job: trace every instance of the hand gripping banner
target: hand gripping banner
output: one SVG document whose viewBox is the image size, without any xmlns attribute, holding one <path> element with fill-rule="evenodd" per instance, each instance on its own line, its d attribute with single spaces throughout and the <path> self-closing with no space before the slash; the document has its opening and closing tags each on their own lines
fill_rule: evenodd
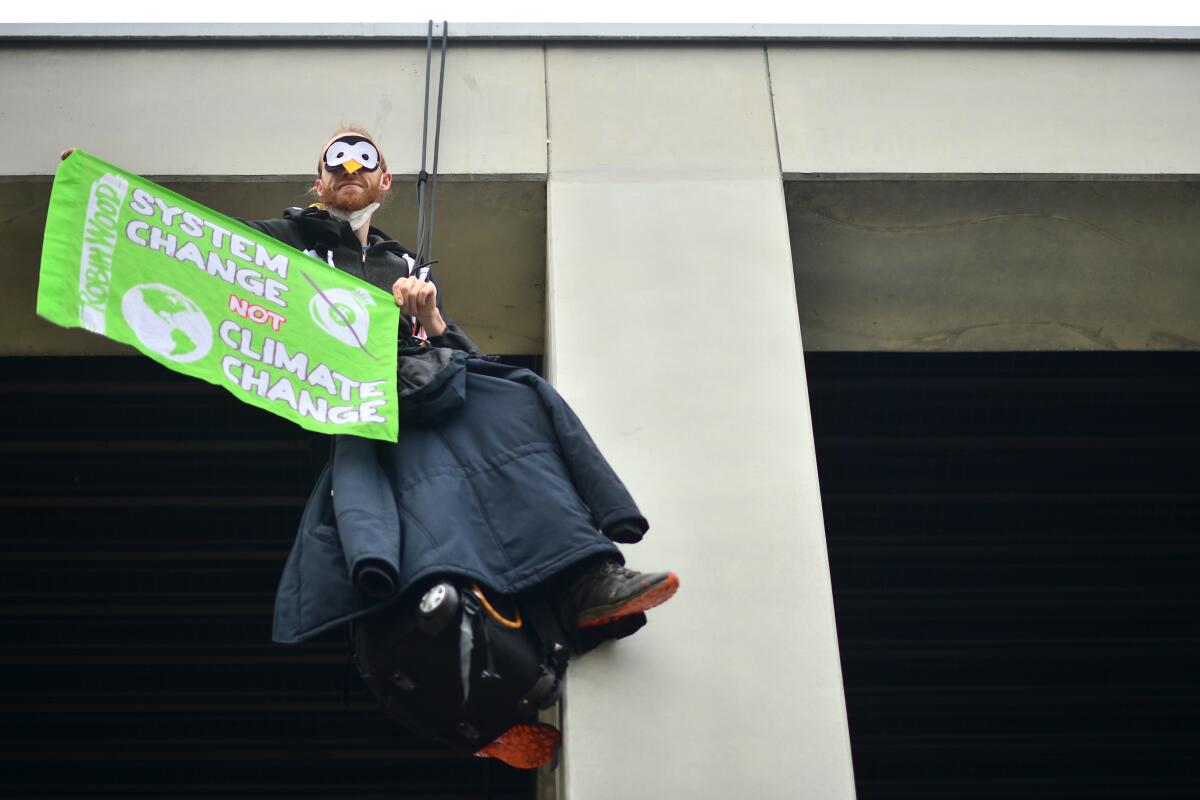
<svg viewBox="0 0 1200 800">
<path fill-rule="evenodd" d="M 240 400 L 278 414 L 310 430 L 397 441 L 398 431 L 396 387 L 396 347 L 399 310 L 389 294 L 249 227 L 78 150 L 61 163 L 55 177 L 45 231 L 37 303 L 37 314 L 61 326 L 80 327 L 132 346 L 170 369 L 225 387 Z"/>
</svg>

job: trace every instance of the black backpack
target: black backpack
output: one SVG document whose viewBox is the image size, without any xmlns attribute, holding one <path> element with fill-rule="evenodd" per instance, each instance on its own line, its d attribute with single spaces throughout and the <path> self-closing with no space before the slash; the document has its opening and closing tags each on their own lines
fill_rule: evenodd
<svg viewBox="0 0 1200 800">
<path fill-rule="evenodd" d="M 537 712 L 553 705 L 561 695 L 570 651 L 578 649 L 578 638 L 568 635 L 557 608 L 543 592 L 510 599 L 488 594 L 474 581 L 443 577 L 421 592 L 407 593 L 401 600 L 354 623 L 355 662 L 364 681 L 391 717 L 422 737 L 440 741 L 461 752 L 475 753 L 519 723 L 536 723 Z"/>
</svg>

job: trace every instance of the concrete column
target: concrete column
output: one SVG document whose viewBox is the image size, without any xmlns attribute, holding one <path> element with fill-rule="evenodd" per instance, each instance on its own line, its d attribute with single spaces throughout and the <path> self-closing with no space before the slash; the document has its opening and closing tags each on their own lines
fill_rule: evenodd
<svg viewBox="0 0 1200 800">
<path fill-rule="evenodd" d="M 567 800 L 599 798 L 853 798 L 854 788 L 782 182 L 773 129 L 770 92 L 761 48 L 550 47 L 547 54 L 550 155 L 548 201 L 548 363 L 552 378 L 626 481 L 653 525 L 645 543 L 625 548 L 633 568 L 672 568 L 680 573 L 683 587 L 671 603 L 650 612 L 650 625 L 632 639 L 607 646 L 572 665 L 565 704 L 564 792 Z"/>
</svg>

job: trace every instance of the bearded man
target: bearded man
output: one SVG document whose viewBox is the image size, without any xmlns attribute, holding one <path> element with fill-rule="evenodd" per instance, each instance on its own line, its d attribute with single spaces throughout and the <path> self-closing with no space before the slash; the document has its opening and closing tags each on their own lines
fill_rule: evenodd
<svg viewBox="0 0 1200 800">
<path fill-rule="evenodd" d="M 331 456 L 307 504 L 277 592 L 273 638 L 280 643 L 298 643 L 366 616 L 362 631 L 399 601 L 411 600 L 440 578 L 454 577 L 498 598 L 548 597 L 574 651 L 581 653 L 605 639 L 627 636 L 645 624 L 645 611 L 673 597 L 680 581 L 671 571 L 647 574 L 627 569 L 616 543 L 640 542 L 649 524 L 574 414 L 554 389 L 534 373 L 479 356 L 473 342 L 445 313 L 429 264 L 417 264 L 415 253 L 369 223 L 394 183 L 382 151 L 364 128 L 344 125 L 321 147 L 313 190 L 319 203 L 285 210 L 281 219 L 244 221 L 252 227 L 392 294 L 402 313 L 397 346 L 401 433 L 395 444 L 342 435 L 334 436 Z M 527 758 L 529 741 L 496 740 L 480 751 L 522 766 L 538 766 Z"/>
<path fill-rule="evenodd" d="M 335 448 L 366 447 L 406 451 L 403 463 L 394 463 L 388 478 L 397 485 L 413 483 L 429 465 L 419 447 L 405 446 L 423 437 L 415 431 L 436 430 L 457 420 L 459 409 L 425 402 L 447 376 L 447 367 L 455 358 L 477 356 L 477 349 L 464 332 L 445 314 L 430 265 L 416 263 L 416 254 L 369 223 L 394 182 L 383 154 L 368 130 L 354 125 L 340 127 L 321 148 L 313 190 L 319 202 L 304 208 L 287 208 L 282 219 L 247 221 L 251 226 L 391 293 L 403 313 L 398 344 L 402 426 L 408 426 L 396 447 L 350 437 L 336 437 Z M 624 568 L 614 541 L 637 542 L 649 526 L 624 488 L 588 438 L 584 464 L 567 464 L 576 489 L 592 512 L 591 541 L 574 541 L 564 520 L 555 532 L 553 520 L 507 520 L 512 529 L 500 532 L 501 539 L 533 538 L 563 542 L 554 558 L 559 573 L 587 560 L 589 568 L 578 574 L 570 592 L 579 625 L 591 627 L 634 615 L 668 599 L 679 583 L 674 573 L 640 574 Z M 525 577 L 495 582 L 496 576 L 465 568 L 462 573 L 504 593 L 532 584 Z M 553 412 L 562 414 L 573 435 L 588 436 L 566 406 L 555 394 Z M 385 581 L 374 591 L 369 578 L 363 586 L 374 596 L 391 595 L 406 586 L 389 587 Z M 528 567 L 523 570 L 506 570 L 510 577 L 522 572 L 548 579 L 552 570 Z M 507 428 L 510 421 L 492 414 L 491 428 Z M 490 402 L 468 394 L 462 408 Z M 446 520 L 451 519 L 450 507 L 468 500 L 447 497 Z M 476 369 L 487 371 L 483 359 L 470 359 Z M 536 483 L 536 473 L 529 473 L 526 483 Z M 380 453 L 378 459 L 387 462 L 390 454 Z M 543 396 L 549 387 L 538 385 Z"/>
</svg>

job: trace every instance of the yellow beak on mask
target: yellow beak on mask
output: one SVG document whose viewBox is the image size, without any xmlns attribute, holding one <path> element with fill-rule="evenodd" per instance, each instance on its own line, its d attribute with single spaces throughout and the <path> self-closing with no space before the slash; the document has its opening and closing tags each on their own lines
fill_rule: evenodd
<svg viewBox="0 0 1200 800">
<path fill-rule="evenodd" d="M 362 168 L 363 165 L 354 159 L 350 159 L 341 164 L 347 173 L 352 174 Z"/>
</svg>

